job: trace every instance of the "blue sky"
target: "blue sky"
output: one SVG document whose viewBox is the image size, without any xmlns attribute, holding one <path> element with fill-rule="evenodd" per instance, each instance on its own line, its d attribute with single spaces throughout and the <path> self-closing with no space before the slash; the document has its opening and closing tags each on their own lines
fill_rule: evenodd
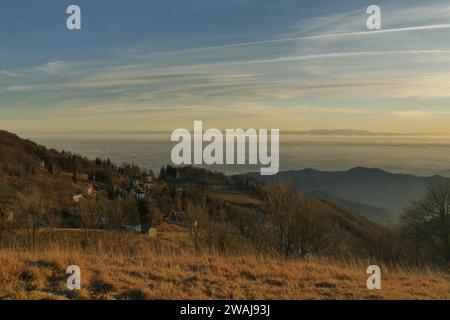
<svg viewBox="0 0 450 320">
<path fill-rule="evenodd" d="M 288 130 L 335 129 L 359 129 L 376 131 L 450 134 L 450 3 L 446 1 L 389 1 L 199 0 L 136 0 L 130 1 L 102 0 L 50 1 L 0 0 L 0 128 L 18 132 L 57 132 L 131 130 L 171 130 L 181 127 L 191 128 L 193 120 L 203 120 L 207 127 L 229 128 L 240 127 L 277 128 Z M 82 31 L 68 31 L 65 26 L 66 9 L 69 4 L 78 4 L 82 11 Z M 382 8 L 382 32 L 371 32 L 366 29 L 366 8 L 373 3 Z"/>
</svg>

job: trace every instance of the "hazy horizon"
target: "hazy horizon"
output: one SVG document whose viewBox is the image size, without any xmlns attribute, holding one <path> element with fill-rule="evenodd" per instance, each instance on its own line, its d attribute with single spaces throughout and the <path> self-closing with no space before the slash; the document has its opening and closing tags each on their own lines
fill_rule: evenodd
<svg viewBox="0 0 450 320">
<path fill-rule="evenodd" d="M 117 0 L 108 1 L 108 10 L 100 3 L 84 0 L 78 1 L 82 16 L 82 30 L 68 31 L 65 25 L 67 1 L 56 4 L 48 0 L 37 3 L 19 1 L 2 3 L 0 14 L 0 36 L 2 40 L 0 75 L 0 128 L 54 147 L 65 147 L 89 156 L 108 156 L 117 162 L 133 162 L 132 153 L 139 164 L 154 169 L 170 161 L 170 132 L 181 127 L 192 131 L 194 120 L 202 121 L 205 128 L 281 129 L 280 170 L 312 167 L 325 170 L 343 170 L 357 166 L 378 167 L 389 171 L 428 175 L 447 170 L 450 140 L 450 23 L 450 5 L 448 1 L 432 0 L 425 5 L 420 1 L 380 1 L 382 30 L 370 31 L 366 25 L 368 4 L 359 0 L 326 1 L 321 4 L 290 0 L 270 2 L 240 0 L 220 1 L 188 0 L 181 3 L 136 0 L 131 6 Z M 249 167 L 224 167 L 220 170 L 242 172 Z M 24 11 L 37 13 L 29 16 L 18 14 Z M 23 34 L 31 41 L 19 41 Z"/>
<path fill-rule="evenodd" d="M 280 138 L 280 171 L 305 169 L 310 168 L 326 171 L 343 171 L 356 167 L 363 167 L 378 168 L 394 173 L 404 173 L 422 176 L 428 176 L 440 174 L 450 175 L 450 166 L 447 161 L 450 153 L 450 137 L 439 139 L 435 137 L 399 136 L 395 139 L 391 136 L 386 136 L 382 139 L 378 136 L 335 136 L 305 135 L 296 136 L 288 135 Z M 170 142 L 170 135 L 143 135 L 122 135 L 121 138 L 106 136 L 85 136 L 84 139 L 79 137 L 48 137 L 30 136 L 26 137 L 40 144 L 60 150 L 72 151 L 92 159 L 97 157 L 104 158 L 109 158 L 119 166 L 124 162 L 137 164 L 147 169 L 152 169 L 157 175 L 160 167 L 171 163 L 170 152 L 174 144 Z M 257 166 L 243 165 L 238 166 L 214 165 L 206 167 L 212 170 L 222 171 L 227 174 L 241 173 L 258 170 Z"/>
</svg>

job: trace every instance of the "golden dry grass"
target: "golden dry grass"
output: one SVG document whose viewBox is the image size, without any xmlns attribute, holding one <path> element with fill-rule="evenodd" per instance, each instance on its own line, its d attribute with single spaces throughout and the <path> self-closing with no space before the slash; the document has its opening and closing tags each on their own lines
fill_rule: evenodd
<svg viewBox="0 0 450 320">
<path fill-rule="evenodd" d="M 173 231 L 182 232 L 166 226 L 166 235 L 162 234 L 157 240 L 142 240 L 140 236 L 120 236 L 118 241 L 129 245 L 134 244 L 135 250 L 125 250 L 126 246 L 117 246 L 107 241 L 100 246 L 86 250 L 70 245 L 56 244 L 40 247 L 34 252 L 16 249 L 0 249 L 0 299 L 7 299 L 450 299 L 450 279 L 437 271 L 391 269 L 383 266 L 382 289 L 371 291 L 366 288 L 367 276 L 365 272 L 369 263 L 338 263 L 320 259 L 309 261 L 284 261 L 276 258 L 247 255 L 231 256 L 226 257 L 214 254 L 199 256 L 193 255 L 189 247 L 167 247 Z M 82 269 L 81 281 L 82 289 L 78 291 L 69 291 L 66 286 L 66 267 L 73 264 L 78 265 Z M 177 238 L 182 239 L 183 235 L 176 234 Z"/>
</svg>

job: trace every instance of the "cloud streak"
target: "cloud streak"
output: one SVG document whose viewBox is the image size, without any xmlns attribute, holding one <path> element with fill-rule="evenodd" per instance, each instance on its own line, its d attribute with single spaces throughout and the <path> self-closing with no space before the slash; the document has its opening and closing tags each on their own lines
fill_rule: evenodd
<svg viewBox="0 0 450 320">
<path fill-rule="evenodd" d="M 165 53 L 174 53 L 191 52 L 207 50 L 223 49 L 245 47 L 255 46 L 279 43 L 309 40 L 329 39 L 346 37 L 365 36 L 394 33 L 437 30 L 445 30 L 450 29 L 450 24 L 436 24 L 432 25 L 426 25 L 396 28 L 385 29 L 369 31 L 348 32 L 336 33 L 329 33 L 313 35 L 293 37 L 255 41 L 234 43 L 222 45 L 193 48 L 170 51 Z"/>
<path fill-rule="evenodd" d="M 170 83 L 170 81 L 182 81 L 182 80 L 207 82 L 211 84 L 230 83 L 256 79 L 255 75 L 249 74 L 219 74 L 215 75 L 204 71 L 192 72 L 192 69 L 201 68 L 245 65 L 278 63 L 324 59 L 333 59 L 382 56 L 411 55 L 421 55 L 450 56 L 450 50 L 432 49 L 417 50 L 411 49 L 412 50 L 370 51 L 362 51 L 336 52 L 320 53 L 288 56 L 265 59 L 231 61 L 211 63 L 187 65 L 178 67 L 178 73 L 169 72 L 159 73 L 153 68 L 146 65 L 133 65 L 132 70 L 123 69 L 122 71 L 98 70 L 94 76 L 83 77 L 77 80 L 73 80 L 65 82 L 32 84 L 8 86 L 5 90 L 13 92 L 20 92 L 57 89 L 66 88 L 93 88 L 142 85 L 161 82 Z M 40 66 L 35 68 L 35 70 L 41 70 Z"/>
<path fill-rule="evenodd" d="M 302 60 L 327 59 L 345 58 L 356 57 L 379 56 L 390 55 L 423 55 L 421 54 L 430 55 L 450 55 L 450 50 L 431 49 L 427 50 L 403 50 L 381 51 L 365 51 L 343 52 L 339 52 L 321 53 L 305 55 L 291 56 L 249 61 L 240 63 L 263 63 L 286 62 Z"/>
</svg>

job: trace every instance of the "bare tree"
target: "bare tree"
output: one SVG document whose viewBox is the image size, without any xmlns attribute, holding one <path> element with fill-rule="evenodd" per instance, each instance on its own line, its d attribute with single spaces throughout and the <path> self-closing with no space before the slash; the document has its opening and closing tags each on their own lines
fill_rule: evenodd
<svg viewBox="0 0 450 320">
<path fill-rule="evenodd" d="M 293 238 L 296 240 L 297 250 L 301 258 L 305 258 L 311 254 L 317 254 L 326 244 L 324 237 L 325 222 L 320 211 L 320 207 L 317 207 L 318 203 L 315 201 L 309 198 L 299 196 L 295 208 L 294 224 L 293 229 L 294 233 Z"/>
<path fill-rule="evenodd" d="M 186 206 L 186 211 L 185 211 L 188 224 L 189 224 L 190 236 L 193 242 L 195 251 L 200 254 L 200 243 L 203 237 L 204 233 L 207 230 L 209 219 L 208 209 L 205 203 L 196 204 L 189 202 Z"/>
<path fill-rule="evenodd" d="M 112 230 L 119 230 L 122 225 L 126 222 L 126 220 L 119 202 L 119 200 L 115 200 L 101 199 L 98 204 L 100 206 L 101 222 L 108 228 Z"/>
<path fill-rule="evenodd" d="M 0 241 L 1 241 L 3 237 L 6 230 L 7 226 L 8 215 L 2 204 L 0 204 Z"/>
<path fill-rule="evenodd" d="M 217 250 L 221 253 L 225 253 L 230 247 L 231 241 L 232 241 L 229 224 L 225 221 L 214 221 L 211 217 L 205 226 L 205 239 L 206 244 L 210 250 Z"/>
<path fill-rule="evenodd" d="M 86 236 L 86 240 L 90 240 L 90 231 L 100 225 L 102 216 L 102 212 L 103 210 L 100 203 L 95 199 L 84 199 L 78 203 L 78 209 L 81 222 L 81 226 L 85 231 Z"/>
<path fill-rule="evenodd" d="M 277 184 L 267 188 L 264 192 L 267 204 L 266 209 L 268 216 L 268 221 L 276 235 L 279 252 L 286 258 L 293 254 L 297 254 L 304 259 L 310 254 L 318 252 L 321 247 L 325 242 L 323 238 L 324 232 L 323 220 L 317 206 L 317 201 L 301 196 L 286 184 Z"/>
<path fill-rule="evenodd" d="M 442 182 L 430 186 L 424 199 L 412 203 L 411 206 L 405 209 L 401 217 L 401 224 L 405 227 L 413 234 L 416 241 L 432 250 L 447 269 L 450 267 L 450 183 L 446 182 Z"/>
<path fill-rule="evenodd" d="M 125 223 L 132 223 L 136 224 L 140 223 L 140 214 L 138 206 L 136 200 L 132 197 L 128 197 L 120 201 L 121 209 L 123 213 L 124 217 L 123 216 L 124 222 Z"/>
<path fill-rule="evenodd" d="M 48 208 L 47 203 L 41 191 L 37 187 L 32 187 L 25 193 L 20 195 L 18 203 L 19 203 L 19 219 L 26 229 L 28 244 L 33 250 L 35 249 L 37 233 L 39 226 L 43 221 L 42 219 L 45 215 Z"/>
<path fill-rule="evenodd" d="M 162 220 L 162 215 L 153 198 L 149 196 L 148 196 L 143 199 L 138 200 L 138 208 L 140 215 L 140 219 L 141 223 L 152 224 L 159 224 Z"/>
<path fill-rule="evenodd" d="M 295 214 L 298 196 L 295 192 L 284 184 L 277 184 L 267 188 L 264 193 L 266 202 L 266 211 L 268 215 L 269 222 L 273 227 L 276 234 L 278 246 L 278 250 L 287 258 L 292 251 L 295 244 L 296 231 Z"/>
</svg>

